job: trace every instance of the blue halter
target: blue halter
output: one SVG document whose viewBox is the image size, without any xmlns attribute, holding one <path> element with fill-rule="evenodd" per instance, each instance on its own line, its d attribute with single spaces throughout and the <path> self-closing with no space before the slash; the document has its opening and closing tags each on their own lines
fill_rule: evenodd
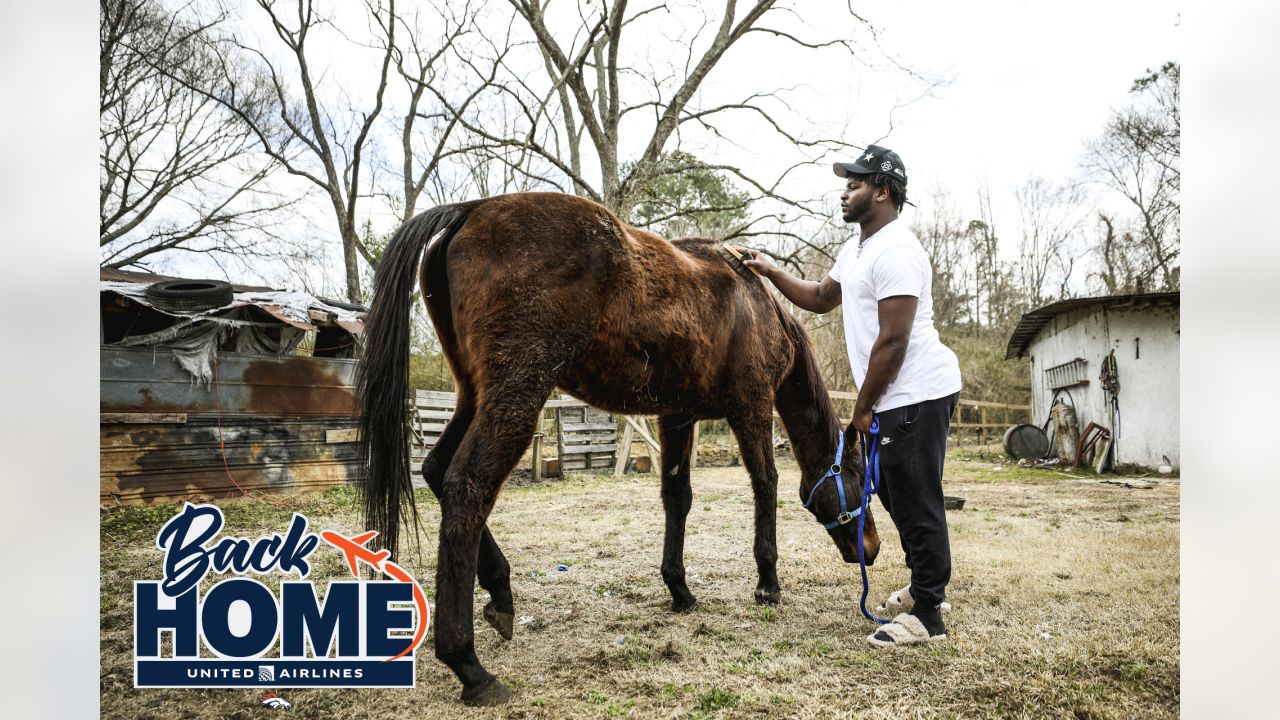
<svg viewBox="0 0 1280 720">
<path fill-rule="evenodd" d="M 888 619 L 878 617 L 867 611 L 866 600 L 869 589 L 869 581 L 866 567 L 863 537 L 865 522 L 869 506 L 870 497 L 878 491 L 881 481 L 880 462 L 878 446 L 879 428 L 878 417 L 874 416 L 864 445 L 865 465 L 863 492 L 860 506 L 851 511 L 847 509 L 846 495 L 840 478 L 844 439 L 843 433 L 839 433 L 835 461 L 820 480 L 813 487 L 803 506 L 809 509 L 820 486 L 828 479 L 835 478 L 840 511 L 835 520 L 822 523 L 825 529 L 830 530 L 852 522 L 855 517 L 858 521 L 858 555 L 863 588 L 860 601 L 860 609 L 864 616 L 878 623 L 888 623 Z"/>
<path fill-rule="evenodd" d="M 840 512 L 836 519 L 829 522 L 823 523 L 824 528 L 830 530 L 849 523 L 855 518 L 861 517 L 864 507 L 859 507 L 852 512 L 848 512 L 845 492 L 843 487 L 843 483 L 839 481 L 843 451 L 843 433 L 839 433 L 837 450 L 834 462 L 823 476 L 812 488 L 808 498 L 802 506 L 809 510 L 817 491 L 825 481 L 831 478 L 837 478 L 835 485 L 838 492 Z"/>
</svg>

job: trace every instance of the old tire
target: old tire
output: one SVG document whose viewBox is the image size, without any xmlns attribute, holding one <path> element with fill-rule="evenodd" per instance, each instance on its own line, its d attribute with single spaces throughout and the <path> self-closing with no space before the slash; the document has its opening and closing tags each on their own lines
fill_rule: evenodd
<svg viewBox="0 0 1280 720">
<path fill-rule="evenodd" d="M 171 280 L 156 283 L 148 287 L 146 293 L 148 299 L 154 307 L 168 312 L 187 313 L 194 313 L 222 307 L 231 303 L 234 297 L 232 286 L 227 282 L 212 280 Z"/>
<path fill-rule="evenodd" d="M 1036 460 L 1046 457 L 1050 450 L 1050 444 L 1047 436 L 1041 428 L 1027 424 L 1018 424 L 1008 428 L 1004 434 L 1003 445 L 1007 454 L 1021 460 Z"/>
</svg>

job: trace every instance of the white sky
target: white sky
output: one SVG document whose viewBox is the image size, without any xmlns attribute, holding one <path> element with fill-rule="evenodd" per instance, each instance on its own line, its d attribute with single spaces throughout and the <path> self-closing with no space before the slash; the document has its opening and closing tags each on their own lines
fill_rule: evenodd
<svg viewBox="0 0 1280 720">
<path fill-rule="evenodd" d="M 877 142 L 897 150 L 907 164 L 911 196 L 918 204 L 934 188 L 944 188 L 966 220 L 977 217 L 977 189 L 983 181 L 989 189 L 1004 254 L 1016 252 L 1017 216 L 1011 190 L 1035 173 L 1059 183 L 1075 179 L 1084 141 L 1101 132 L 1110 109 L 1124 105 L 1133 79 L 1169 60 L 1180 60 L 1177 3 L 1086 0 L 1056 3 L 1002 0 L 974 4 L 929 0 L 859 6 L 854 9 L 877 26 L 883 51 L 917 72 L 946 81 L 929 95 L 904 105 L 921 94 L 924 85 L 889 67 L 873 52 L 866 56 L 882 67 L 871 70 L 837 49 L 807 50 L 763 34 L 751 34 L 728 52 L 708 78 L 696 102 L 703 107 L 738 100 L 756 91 L 785 88 L 792 122 L 816 135 L 839 136 L 858 145 Z M 736 143 L 717 141 L 697 132 L 686 134 L 684 147 L 708 162 L 738 165 L 767 179 L 797 161 L 796 150 L 744 115 L 726 116 L 720 125 Z M 786 29 L 810 41 L 851 37 L 865 45 L 869 36 L 849 17 L 844 0 L 798 0 L 792 4 L 803 11 L 767 14 L 763 25 Z M 657 13 L 636 24 L 622 49 L 642 73 L 652 63 L 683 62 L 683 50 L 667 20 Z M 328 53 L 312 52 L 313 66 L 330 60 L 326 78 L 341 78 L 342 91 L 358 98 L 365 90 L 358 78 L 375 76 L 376 53 L 347 48 Z M 784 189 L 794 197 L 824 196 L 834 217 L 839 181 L 829 170 L 832 155 L 792 173 Z M 623 127 L 623 160 L 637 156 L 652 130 L 643 113 L 635 113 Z M 307 234 L 331 235 L 331 210 L 319 202 L 304 214 Z M 386 112 L 374 139 L 393 153 L 398 139 L 396 111 Z M 262 44 L 274 41 L 250 2 L 239 5 Z M 704 32 L 703 44 L 720 19 L 721 3 L 702 4 L 712 25 Z M 504 0 L 492 0 L 489 17 L 497 21 L 508 12 Z M 395 224 L 391 215 L 379 214 L 373 222 L 382 231 Z M 552 6 L 571 14 L 576 0 L 557 0 Z M 354 35 L 363 29 L 358 18 L 345 29 Z M 492 33 L 503 32 L 506 23 L 493 22 Z M 632 3 L 631 13 L 655 3 Z M 340 275 L 328 279 L 340 288 Z"/>
<path fill-rule="evenodd" d="M 1177 3 L 1086 0 L 1053 3 L 1010 0 L 970 3 L 931 0 L 858 6 L 856 10 L 878 27 L 883 49 L 914 70 L 949 81 L 928 96 L 894 110 L 894 106 L 918 96 L 920 85 L 910 85 L 901 74 L 874 73 L 828 52 L 828 65 L 813 66 L 812 54 L 795 48 L 727 56 L 725 60 L 744 65 L 714 76 L 717 83 L 745 86 L 804 82 L 812 85 L 812 99 L 798 110 L 820 125 L 836 128 L 849 121 L 845 139 L 860 145 L 873 142 L 895 149 L 904 159 L 910 179 L 909 196 L 918 201 L 933 187 L 943 187 L 968 218 L 977 217 L 977 188 L 984 180 L 989 188 L 1004 252 L 1012 252 L 1016 243 L 1016 208 L 1012 202 L 1012 189 L 1035 173 L 1059 183 L 1074 179 L 1085 140 L 1100 134 L 1110 110 L 1124 105 L 1133 79 L 1179 56 Z M 821 29 L 850 24 L 843 2 L 805 3 L 825 10 L 825 15 L 804 16 L 811 38 L 839 36 Z M 830 187 L 833 211 L 839 180 L 823 165 L 796 177 Z"/>
<path fill-rule="evenodd" d="M 1010 189 L 1035 173 L 1061 183 L 1073 177 L 1084 141 L 1099 134 L 1111 108 L 1123 105 L 1133 79 L 1169 60 L 1179 60 L 1178 3 L 1087 0 L 1056 3 L 1002 0 L 979 3 L 938 2 L 877 4 L 867 15 L 884 28 L 883 43 L 913 65 L 953 77 L 953 82 L 930 98 L 902 109 L 887 144 L 900 152 L 918 192 L 936 181 L 959 199 L 971 202 L 978 180 L 986 178 L 996 207 L 997 225 L 1006 239 L 1012 239 L 1014 212 L 1010 205 Z"/>
</svg>

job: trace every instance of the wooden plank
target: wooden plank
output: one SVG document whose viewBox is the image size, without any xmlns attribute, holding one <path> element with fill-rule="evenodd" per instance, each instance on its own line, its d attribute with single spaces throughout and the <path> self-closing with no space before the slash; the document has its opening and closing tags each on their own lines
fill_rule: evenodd
<svg viewBox="0 0 1280 720">
<path fill-rule="evenodd" d="M 605 455 L 590 458 L 582 457 L 567 457 L 561 460 L 562 467 L 567 470 L 600 469 L 609 469 L 614 462 L 610 456 Z"/>
<path fill-rule="evenodd" d="M 336 486 L 350 484 L 353 480 L 339 476 L 318 475 L 305 477 L 293 477 L 287 486 L 281 486 L 248 477 L 235 476 L 238 485 L 227 482 L 226 475 L 216 476 L 191 476 L 188 483 L 154 488 L 109 488 L 104 486 L 100 494 L 100 505 L 105 506 L 129 504 L 174 503 L 195 498 L 237 498 L 249 493 L 268 493 L 303 494 L 323 491 Z"/>
<path fill-rule="evenodd" d="M 634 434 L 634 429 L 632 423 L 628 422 L 625 427 L 623 439 L 621 445 L 621 451 L 616 453 L 617 457 L 617 461 L 614 468 L 614 475 L 618 476 L 622 475 L 632 451 L 632 445 Z"/>
<path fill-rule="evenodd" d="M 115 423 L 128 424 L 179 424 L 186 423 L 188 415 L 184 413 L 100 413 L 100 424 L 111 424 Z"/>
<path fill-rule="evenodd" d="M 583 408 L 590 407 L 584 402 L 574 398 L 568 399 L 553 399 L 549 400 L 545 403 L 544 408 L 553 409 L 578 408 Z"/>
<path fill-rule="evenodd" d="M 698 446 L 700 430 L 700 424 L 698 421 L 694 421 L 692 445 L 692 449 L 690 457 L 690 470 L 697 468 Z"/>
<path fill-rule="evenodd" d="M 229 452 L 237 452 L 249 449 L 278 448 L 292 456 L 301 451 L 332 453 L 341 450 L 327 447 L 326 433 L 331 430 L 354 429 L 355 420 L 277 419 L 222 418 L 220 422 L 212 416 L 190 415 L 186 424 L 134 425 L 101 425 L 99 439 L 101 463 L 109 464 L 117 458 L 149 453 L 152 467 L 166 465 L 172 460 L 189 461 L 185 455 L 195 451 L 216 451 L 221 442 Z"/>
<path fill-rule="evenodd" d="M 428 420 L 432 419 L 441 420 L 448 420 L 452 418 L 454 414 L 452 411 L 436 410 L 425 410 L 420 408 L 416 410 L 416 417 L 421 420 Z"/>
<path fill-rule="evenodd" d="M 184 448 L 160 449 L 138 448 L 132 452 L 121 450 L 100 454 L 100 477 L 137 478 L 139 482 L 158 477 L 181 477 L 184 472 L 196 472 L 206 469 L 223 472 L 223 452 L 216 443 L 200 442 Z M 226 445 L 225 450 L 226 463 L 234 470 L 238 468 L 254 473 L 273 474 L 275 468 L 289 469 L 296 465 L 319 463 L 347 464 L 358 462 L 358 449 L 349 443 L 325 444 L 290 442 L 268 442 L 248 444 Z"/>
<path fill-rule="evenodd" d="M 629 427 L 633 427 L 655 454 L 655 460 L 661 451 L 659 444 L 650 434 L 645 426 L 635 418 L 630 416 L 624 416 L 625 421 Z"/>
<path fill-rule="evenodd" d="M 354 428 L 349 429 L 327 430 L 325 436 L 325 442 L 328 444 L 354 442 L 358 441 L 359 435 L 359 431 Z"/>
<path fill-rule="evenodd" d="M 616 452 L 618 446 L 616 442 L 610 444 L 588 445 L 567 445 L 562 452 L 563 455 L 579 455 L 591 453 L 609 453 Z"/>
<path fill-rule="evenodd" d="M 994 402 L 965 399 L 958 399 L 958 404 L 974 407 L 1000 408 L 1005 409 L 1027 411 L 1031 409 L 1029 405 L 1022 405 L 998 403 Z"/>
<path fill-rule="evenodd" d="M 532 478 L 535 483 L 541 482 L 543 475 L 542 451 L 543 433 L 537 431 L 532 438 Z"/>
<path fill-rule="evenodd" d="M 618 428 L 616 423 L 571 422 L 565 422 L 561 431 L 571 434 L 586 432 L 595 432 L 599 431 L 612 432 L 616 433 Z"/>
</svg>

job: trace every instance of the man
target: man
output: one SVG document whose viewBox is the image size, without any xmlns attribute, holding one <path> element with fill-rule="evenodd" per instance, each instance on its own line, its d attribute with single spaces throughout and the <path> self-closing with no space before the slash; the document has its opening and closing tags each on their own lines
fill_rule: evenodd
<svg viewBox="0 0 1280 720">
<path fill-rule="evenodd" d="M 867 639 L 874 645 L 885 646 L 918 644 L 947 638 L 941 613 L 952 568 L 941 481 L 947 434 L 962 383 L 956 355 L 941 342 L 933 323 L 930 261 L 921 244 L 899 216 L 906 198 L 906 169 L 897 153 L 873 144 L 856 161 L 834 163 L 834 173 L 847 181 L 840 200 L 844 221 L 860 225 L 860 240 L 844 244 L 830 273 L 819 282 L 805 281 L 786 273 L 757 252 L 745 263 L 771 281 L 787 299 L 805 310 L 823 314 L 843 303 L 845 336 L 851 368 L 859 391 L 851 427 L 868 434 L 874 413 L 878 418 L 882 482 L 878 495 L 899 531 L 912 585 L 891 595 L 883 608 L 899 614 Z"/>
</svg>

